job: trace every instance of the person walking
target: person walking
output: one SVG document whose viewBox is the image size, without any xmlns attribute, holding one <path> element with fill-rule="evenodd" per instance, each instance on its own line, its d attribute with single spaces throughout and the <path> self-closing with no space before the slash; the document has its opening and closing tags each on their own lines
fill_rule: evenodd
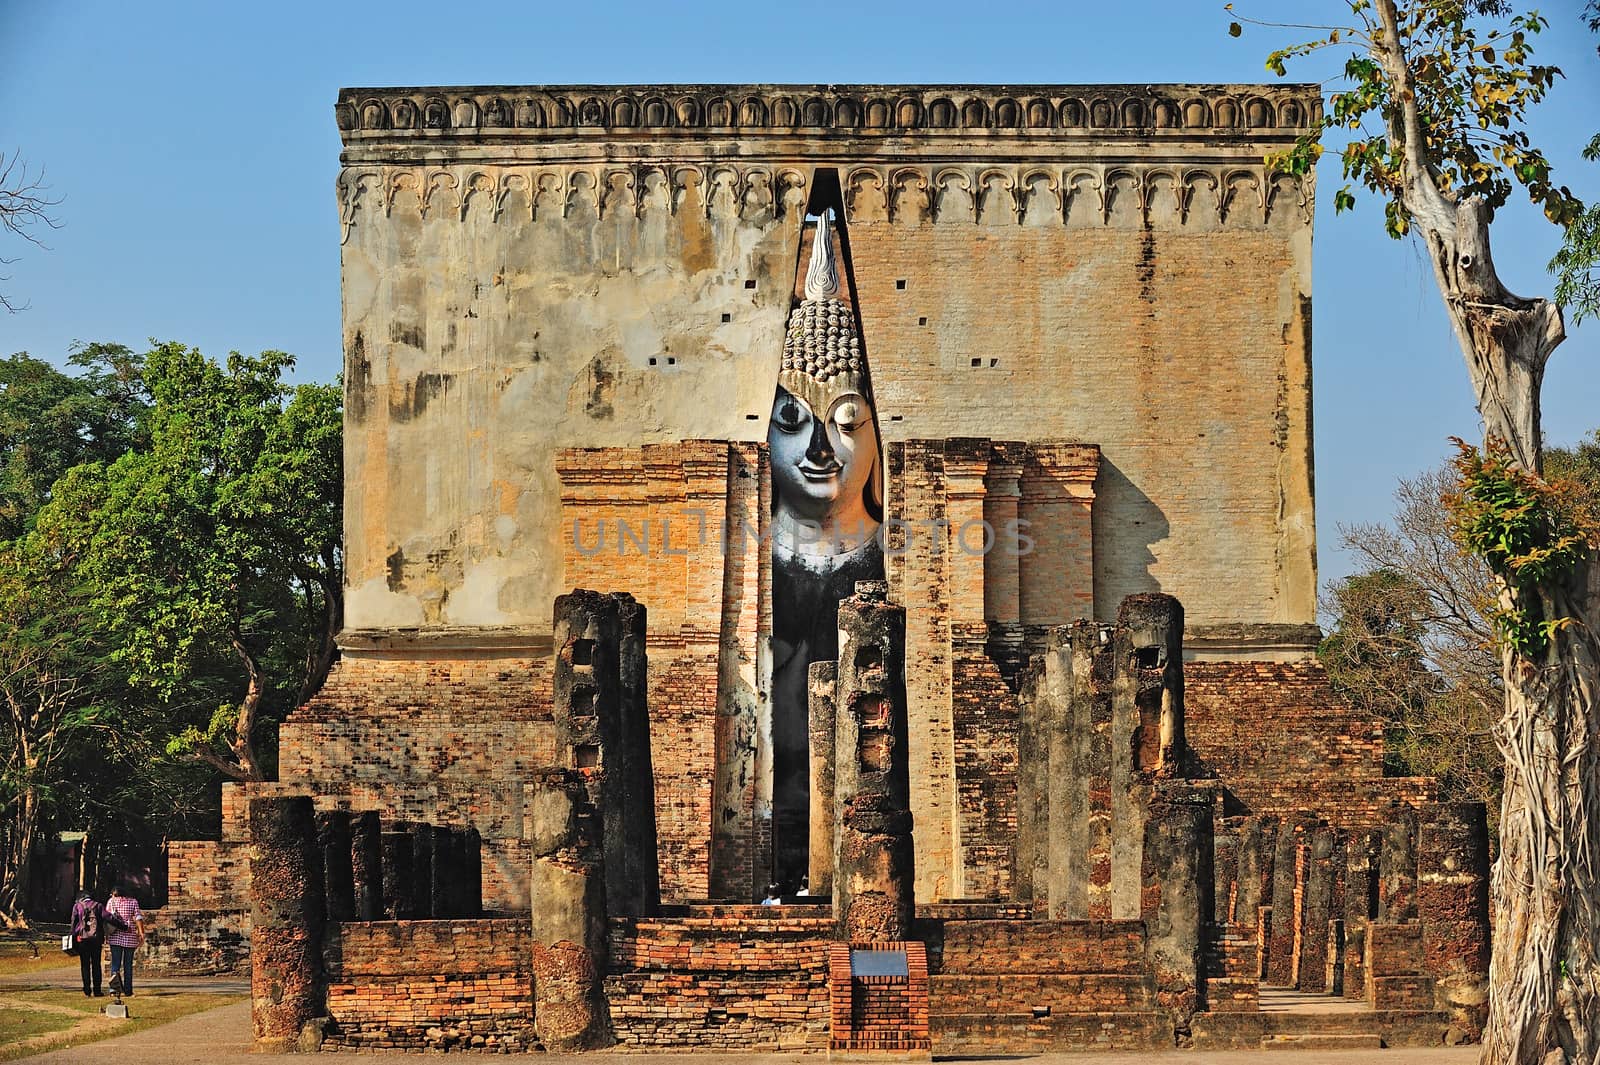
<svg viewBox="0 0 1600 1065">
<path fill-rule="evenodd" d="M 70 930 L 76 954 L 79 958 L 84 996 L 103 996 L 102 983 L 102 954 L 108 920 L 106 908 L 85 890 L 80 891 L 72 909 Z"/>
<path fill-rule="evenodd" d="M 113 926 L 109 936 L 112 973 L 112 989 L 128 997 L 133 997 L 133 958 L 135 950 L 143 945 L 145 936 L 142 912 L 136 899 L 119 883 L 113 889 L 105 907 L 109 922 Z"/>
</svg>

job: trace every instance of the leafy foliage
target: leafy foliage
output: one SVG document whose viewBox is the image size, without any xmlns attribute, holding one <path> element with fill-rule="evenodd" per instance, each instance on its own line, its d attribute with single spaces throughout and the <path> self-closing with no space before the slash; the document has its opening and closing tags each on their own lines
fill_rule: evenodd
<svg viewBox="0 0 1600 1065">
<path fill-rule="evenodd" d="M 1551 260 L 1549 268 L 1557 277 L 1555 296 L 1557 302 L 1572 310 L 1575 322 L 1581 322 L 1587 317 L 1600 316 L 1600 205 L 1591 205 L 1568 226 L 1563 246 Z M 1591 31 L 1600 33 L 1600 0 L 1591 0 L 1584 9 L 1584 17 Z M 1592 162 L 1600 162 L 1600 134 L 1596 134 L 1583 151 L 1584 158 Z"/>
<path fill-rule="evenodd" d="M 1581 494 L 1569 485 L 1549 482 L 1514 465 L 1505 447 L 1493 440 L 1482 450 L 1455 439 L 1458 455 L 1454 462 L 1461 488 L 1445 497 L 1445 504 L 1455 520 L 1456 536 L 1463 547 L 1483 559 L 1490 570 L 1504 582 L 1510 603 L 1496 606 L 1491 615 L 1500 638 L 1526 659 L 1542 656 L 1557 631 L 1574 623 L 1570 617 L 1544 617 L 1539 588 L 1562 580 L 1583 562 L 1596 528 L 1587 522 Z"/>
<path fill-rule="evenodd" d="M 136 684 L 168 702 L 186 700 L 194 723 L 175 735 L 172 752 L 188 751 L 241 778 L 261 778 L 269 769 L 256 752 L 261 712 L 281 717 L 304 691 L 306 679 L 320 686 L 340 616 L 340 441 L 338 392 L 330 385 L 287 386 L 281 380 L 293 359 L 277 351 L 250 357 L 233 353 L 222 365 L 180 344 L 160 344 L 146 356 L 145 373 L 152 399 L 143 444 L 110 462 L 79 465 L 62 479 L 39 521 L 40 532 L 89 589 L 96 612 L 111 636 L 112 657 Z M 236 680 L 225 696 L 203 709 L 194 703 L 194 677 L 210 673 L 228 658 L 236 659 Z M 205 696 L 220 695 L 212 685 L 200 687 Z"/>
<path fill-rule="evenodd" d="M 1400 11 L 1399 33 L 1416 91 L 1401 99 L 1371 46 L 1383 32 L 1370 0 L 1347 0 L 1354 21 L 1349 25 L 1324 27 L 1325 36 L 1272 51 L 1266 68 L 1283 77 L 1290 61 L 1332 47 L 1352 48 L 1342 71 L 1349 87 L 1333 94 L 1321 121 L 1273 162 L 1289 173 L 1307 174 L 1322 154 L 1324 133 L 1338 130 L 1349 137 L 1340 153 L 1345 186 L 1334 194 L 1336 211 L 1352 209 L 1359 186 L 1385 199 L 1385 227 L 1394 238 L 1407 234 L 1411 223 L 1401 109 L 1415 106 L 1428 142 L 1420 147 L 1435 187 L 1450 200 L 1481 195 L 1492 207 L 1499 207 L 1519 185 L 1554 223 L 1570 227 L 1584 214 L 1583 203 L 1565 186 L 1555 184 L 1547 155 L 1531 142 L 1524 128 L 1527 112 L 1544 98 L 1560 75 L 1558 67 L 1533 62 L 1533 41 L 1549 24 L 1537 11 L 1512 17 L 1503 25 L 1480 25 L 1475 16 L 1508 14 L 1507 4 L 1435 0 L 1408 4 Z"/>
</svg>

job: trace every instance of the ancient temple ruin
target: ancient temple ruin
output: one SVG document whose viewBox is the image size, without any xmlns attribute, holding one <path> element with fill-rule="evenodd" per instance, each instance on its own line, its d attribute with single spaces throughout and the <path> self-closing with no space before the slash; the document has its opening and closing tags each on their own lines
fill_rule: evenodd
<svg viewBox="0 0 1600 1065">
<path fill-rule="evenodd" d="M 1339 700 L 1317 664 L 1309 345 L 1312 188 L 1263 162 L 1310 128 L 1322 105 L 1315 86 L 701 86 L 342 90 L 336 105 L 345 320 L 347 625 L 329 684 L 282 726 L 279 782 L 228 790 L 223 841 L 175 845 L 162 951 L 170 965 L 225 966 L 252 952 L 261 1044 L 357 1048 L 816 1047 L 856 1055 L 1079 1047 L 1254 1046 L 1286 1040 L 1432 1044 L 1478 1033 L 1487 971 L 1487 845 L 1482 808 L 1439 804 L 1432 781 L 1384 776 L 1382 727 Z M 1293 1015 L 1260 1007 L 1288 996 L 1308 1008 Z"/>
</svg>

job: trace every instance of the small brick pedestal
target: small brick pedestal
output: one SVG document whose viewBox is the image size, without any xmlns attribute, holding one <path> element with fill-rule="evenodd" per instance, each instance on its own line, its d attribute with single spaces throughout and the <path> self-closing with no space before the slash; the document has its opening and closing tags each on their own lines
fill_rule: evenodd
<svg viewBox="0 0 1600 1065">
<path fill-rule="evenodd" d="M 926 947 L 920 942 L 892 941 L 866 944 L 832 944 L 829 955 L 829 974 L 831 1013 L 829 1057 L 833 1060 L 931 1061 Z M 859 955 L 879 955 L 884 964 L 852 964 L 863 961 Z"/>
</svg>

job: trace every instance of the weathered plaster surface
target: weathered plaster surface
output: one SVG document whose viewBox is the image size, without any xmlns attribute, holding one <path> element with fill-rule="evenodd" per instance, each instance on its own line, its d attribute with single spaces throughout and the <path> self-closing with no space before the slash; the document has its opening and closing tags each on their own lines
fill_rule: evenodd
<svg viewBox="0 0 1600 1065">
<path fill-rule="evenodd" d="M 339 183 L 343 244 L 347 410 L 348 625 L 353 629 L 544 626 L 563 582 L 556 449 L 694 439 L 764 438 L 806 201 L 818 167 L 836 168 L 844 195 L 864 330 L 885 441 L 962 435 L 1098 443 L 1104 451 L 1094 516 L 1094 613 L 1106 620 L 1124 595 L 1161 589 L 1185 600 L 1192 626 L 1312 623 L 1315 586 L 1309 402 L 1310 190 L 1264 167 L 1262 157 L 1300 133 L 1319 104 L 1310 87 L 1053 87 L 1018 88 L 766 88 L 345 90 L 336 109 L 346 146 Z"/>
</svg>

